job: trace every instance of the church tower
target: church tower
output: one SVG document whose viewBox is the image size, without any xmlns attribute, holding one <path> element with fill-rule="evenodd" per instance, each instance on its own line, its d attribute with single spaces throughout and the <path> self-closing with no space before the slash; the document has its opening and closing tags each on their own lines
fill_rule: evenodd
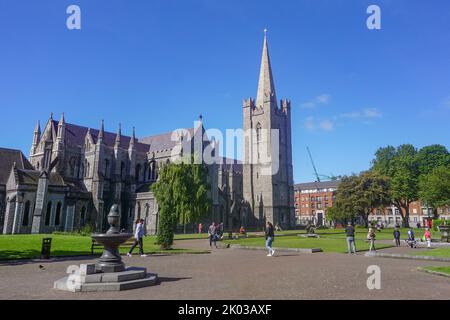
<svg viewBox="0 0 450 320">
<path fill-rule="evenodd" d="M 255 226 L 262 229 L 268 221 L 283 228 L 295 227 L 294 195 L 293 180 L 291 129 L 291 108 L 290 101 L 286 99 L 281 100 L 278 106 L 269 53 L 267 35 L 265 30 L 263 49 L 256 101 L 251 98 L 243 101 L 243 117 L 245 137 L 244 142 L 243 187 L 244 198 L 250 206 L 252 221 L 248 221 L 250 226 Z"/>
</svg>

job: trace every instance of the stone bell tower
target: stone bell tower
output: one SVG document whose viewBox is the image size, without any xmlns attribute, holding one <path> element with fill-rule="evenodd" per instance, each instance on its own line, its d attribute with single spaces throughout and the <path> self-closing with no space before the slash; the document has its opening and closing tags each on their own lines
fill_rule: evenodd
<svg viewBox="0 0 450 320">
<path fill-rule="evenodd" d="M 243 183 L 244 198 L 249 204 L 253 219 L 252 225 L 260 230 L 269 221 L 284 228 L 295 227 L 294 195 L 293 182 L 292 151 L 291 134 L 291 108 L 290 101 L 286 99 L 281 100 L 278 107 L 268 47 L 267 34 L 265 29 L 263 49 L 256 101 L 251 98 L 243 101 L 243 124 L 245 135 L 244 144 Z"/>
</svg>

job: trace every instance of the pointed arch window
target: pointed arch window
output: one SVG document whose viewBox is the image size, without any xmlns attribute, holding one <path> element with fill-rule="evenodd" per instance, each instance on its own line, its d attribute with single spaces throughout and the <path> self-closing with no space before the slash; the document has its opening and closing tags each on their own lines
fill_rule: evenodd
<svg viewBox="0 0 450 320">
<path fill-rule="evenodd" d="M 135 176 L 136 182 L 139 182 L 140 180 L 141 164 L 137 164 L 135 170 Z"/>
<path fill-rule="evenodd" d="M 85 226 L 86 216 L 86 208 L 84 205 L 81 209 L 80 218 L 80 228 L 81 228 Z"/>
<path fill-rule="evenodd" d="M 256 127 L 256 139 L 258 143 L 261 142 L 262 136 L 261 137 L 262 133 L 262 127 L 260 123 L 258 123 Z"/>
<path fill-rule="evenodd" d="M 105 159 L 104 164 L 105 168 L 104 166 L 104 174 L 105 178 L 109 178 L 110 167 L 110 163 L 108 159 Z"/>
<path fill-rule="evenodd" d="M 24 226 L 28 226 L 29 222 L 30 210 L 30 201 L 26 201 L 25 206 L 23 219 L 22 224 Z"/>
<path fill-rule="evenodd" d="M 51 211 L 52 207 L 52 203 L 50 200 L 47 205 L 46 211 L 45 222 L 45 226 L 49 226 L 50 222 Z"/>
<path fill-rule="evenodd" d="M 56 210 L 55 219 L 55 226 L 59 226 L 60 224 L 61 219 L 61 215 L 62 203 L 60 202 L 58 202 Z"/>
<path fill-rule="evenodd" d="M 125 163 L 123 162 L 121 162 L 121 179 L 124 180 L 125 178 Z"/>
</svg>

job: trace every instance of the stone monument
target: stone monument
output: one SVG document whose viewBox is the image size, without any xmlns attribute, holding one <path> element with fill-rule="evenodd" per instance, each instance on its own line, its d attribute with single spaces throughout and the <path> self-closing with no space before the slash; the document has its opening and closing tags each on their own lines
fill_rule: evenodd
<svg viewBox="0 0 450 320">
<path fill-rule="evenodd" d="M 118 291 L 139 288 L 157 284 L 158 278 L 156 274 L 147 273 L 146 268 L 126 267 L 121 258 L 119 251 L 119 246 L 133 236 L 129 233 L 123 233 L 119 232 L 120 217 L 117 205 L 113 205 L 108 215 L 108 221 L 110 228 L 105 234 L 92 234 L 91 238 L 104 245 L 104 250 L 102 255 L 96 264 L 83 264 L 79 266 L 73 265 L 68 267 L 67 272 L 69 275 L 59 280 L 55 281 L 54 287 L 56 289 L 73 292 L 104 291 Z"/>
</svg>

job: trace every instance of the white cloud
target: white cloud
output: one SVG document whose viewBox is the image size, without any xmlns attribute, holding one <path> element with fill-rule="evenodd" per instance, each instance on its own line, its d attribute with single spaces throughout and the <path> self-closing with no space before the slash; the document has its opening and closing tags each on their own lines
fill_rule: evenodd
<svg viewBox="0 0 450 320">
<path fill-rule="evenodd" d="M 363 110 L 346 113 L 343 113 L 337 116 L 339 118 L 353 119 L 358 120 L 358 119 L 365 120 L 378 118 L 382 118 L 383 114 L 376 108 L 364 108 Z"/>
<path fill-rule="evenodd" d="M 319 105 L 323 105 L 328 104 L 331 98 L 331 95 L 329 94 L 322 94 L 312 99 L 314 100 L 308 101 L 306 102 L 301 104 L 301 107 L 306 108 L 314 108 Z"/>
<path fill-rule="evenodd" d="M 319 130 L 327 131 L 331 131 L 334 130 L 334 123 L 332 120 L 328 119 L 321 120 L 317 120 L 310 116 L 306 118 L 305 124 L 305 128 L 310 131 Z"/>
<path fill-rule="evenodd" d="M 322 121 L 319 124 L 319 128 L 325 131 L 332 131 L 334 128 L 334 123 L 330 120 L 327 119 Z"/>
</svg>

